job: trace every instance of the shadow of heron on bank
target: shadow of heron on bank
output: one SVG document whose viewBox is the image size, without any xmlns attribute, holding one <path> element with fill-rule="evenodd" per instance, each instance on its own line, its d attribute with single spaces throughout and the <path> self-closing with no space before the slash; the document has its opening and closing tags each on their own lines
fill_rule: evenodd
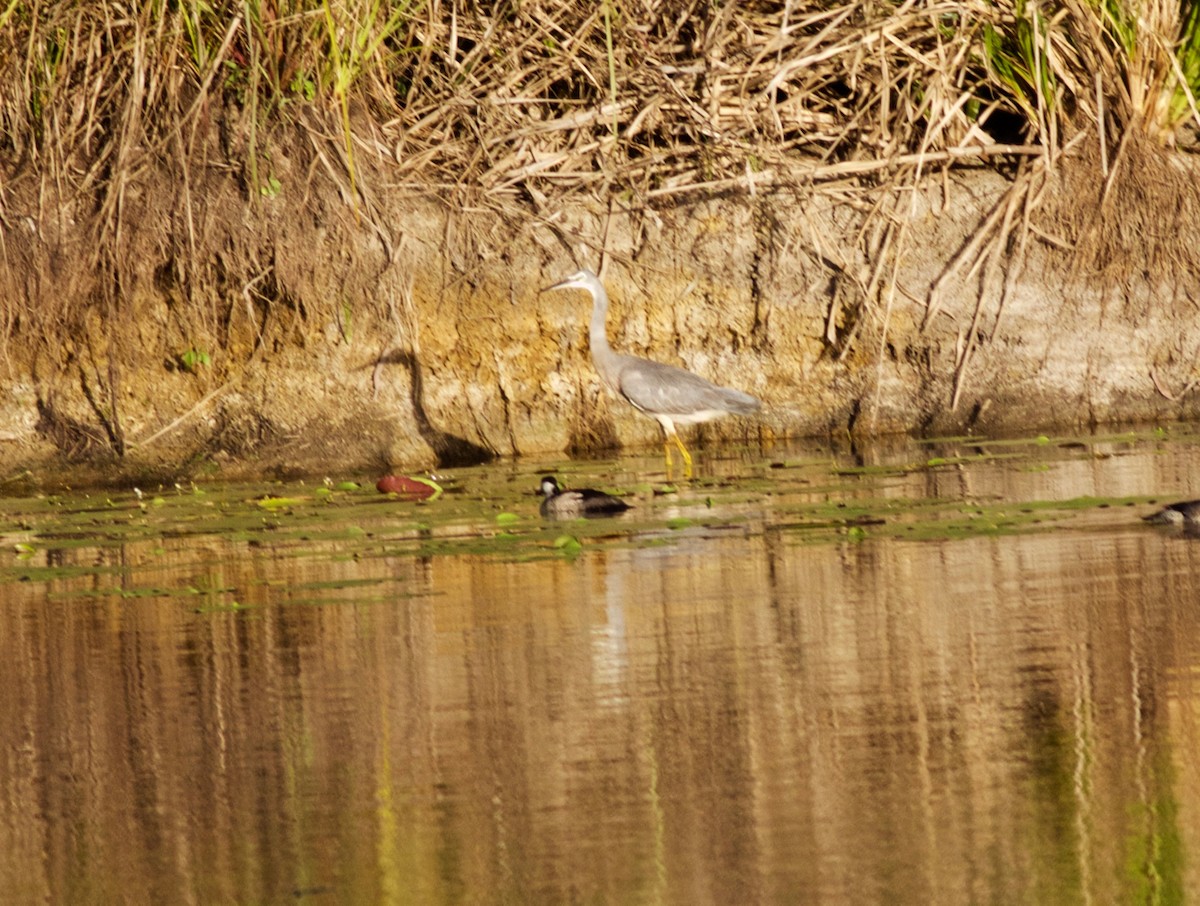
<svg viewBox="0 0 1200 906">
<path fill-rule="evenodd" d="M 423 440 L 435 454 L 437 467 L 445 468 L 477 465 L 497 459 L 497 451 L 438 428 L 429 417 L 423 401 L 424 390 L 422 368 L 419 360 L 412 350 L 397 349 L 383 353 L 376 359 L 372 376 L 373 396 L 378 397 L 383 365 L 399 365 L 408 369 L 410 376 L 410 400 L 417 430 Z"/>
</svg>

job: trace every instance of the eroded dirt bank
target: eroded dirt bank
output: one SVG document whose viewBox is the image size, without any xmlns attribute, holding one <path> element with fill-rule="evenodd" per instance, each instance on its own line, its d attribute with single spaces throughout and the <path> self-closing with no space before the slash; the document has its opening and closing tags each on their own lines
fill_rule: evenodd
<svg viewBox="0 0 1200 906">
<path fill-rule="evenodd" d="M 85 213 L 12 191 L 5 212 L 5 290 L 45 313 L 69 298 L 88 298 L 86 318 L 60 343 L 52 319 L 14 325 L 5 353 L 0 452 L 6 472 L 82 460 L 165 474 L 322 471 L 391 467 L 418 468 L 483 458 L 658 442 L 658 426 L 606 395 L 588 359 L 586 323 L 591 304 L 583 292 L 540 294 L 538 289 L 583 264 L 598 268 L 604 250 L 613 305 L 608 334 L 617 348 L 673 362 L 763 398 L 764 418 L 703 428 L 708 436 L 808 435 L 886 432 L 1040 431 L 1122 420 L 1190 419 L 1200 410 L 1193 392 L 1200 283 L 1185 267 L 1101 282 L 1069 267 L 1054 235 L 1009 243 L 946 279 L 946 269 L 1004 197 L 1008 182 L 991 170 L 960 171 L 892 204 L 886 217 L 871 214 L 854 196 L 762 189 L 624 214 L 620 203 L 592 208 L 583 202 L 519 219 L 398 193 L 353 206 L 277 160 L 284 191 L 247 207 L 237 182 L 215 176 L 186 188 L 166 179 L 129 188 L 120 213 L 124 235 L 119 257 L 95 256 Z"/>
</svg>

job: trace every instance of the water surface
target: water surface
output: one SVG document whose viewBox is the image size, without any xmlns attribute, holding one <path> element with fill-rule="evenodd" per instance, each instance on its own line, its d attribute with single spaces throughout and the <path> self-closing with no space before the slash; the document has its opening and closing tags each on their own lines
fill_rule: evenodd
<svg viewBox="0 0 1200 906">
<path fill-rule="evenodd" d="M 1076 903 L 1179 902 L 1200 886 L 1200 541 L 1141 523 L 1152 502 L 1200 496 L 1198 436 L 1178 427 L 1093 438 L 891 443 L 853 452 L 815 445 L 703 452 L 699 480 L 670 485 L 652 455 L 601 462 L 514 462 L 449 472 L 442 497 L 418 503 L 379 496 L 369 475 L 249 486 L 214 483 L 47 493 L 0 500 L 0 888 L 10 903 Z M 616 519 L 547 524 L 537 515 L 536 479 L 550 470 L 568 482 L 626 493 L 636 509 Z"/>
</svg>

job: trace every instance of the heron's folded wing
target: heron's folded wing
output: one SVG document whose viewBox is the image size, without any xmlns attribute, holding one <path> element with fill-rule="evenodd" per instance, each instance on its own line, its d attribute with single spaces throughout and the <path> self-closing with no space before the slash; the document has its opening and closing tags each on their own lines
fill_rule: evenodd
<svg viewBox="0 0 1200 906">
<path fill-rule="evenodd" d="M 727 410 L 728 406 L 723 389 L 686 370 L 662 363 L 629 357 L 623 364 L 619 378 L 619 388 L 622 395 L 636 407 L 648 413 L 681 416 L 702 412 Z"/>
</svg>

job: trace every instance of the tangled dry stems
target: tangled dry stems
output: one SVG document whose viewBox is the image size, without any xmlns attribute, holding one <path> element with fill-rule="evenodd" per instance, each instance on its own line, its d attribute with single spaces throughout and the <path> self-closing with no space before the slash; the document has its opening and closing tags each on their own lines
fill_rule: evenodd
<svg viewBox="0 0 1200 906">
<path fill-rule="evenodd" d="M 582 5 L 566 0 L 484 6 L 452 0 L 384 6 L 370 1 L 139 5 L 56 2 L 10 5 L 5 29 L 0 116 L 11 154 L 86 194 L 116 181 L 103 212 L 111 220 L 122 185 L 154 154 L 187 158 L 216 94 L 243 110 L 245 169 L 258 175 L 272 126 L 308 107 L 350 127 L 325 132 L 343 140 L 349 158 L 370 153 L 390 160 L 389 183 L 471 189 L 493 196 L 547 196 L 603 190 L 625 193 L 634 204 L 721 181 L 799 173 L 813 180 L 856 174 L 855 167 L 826 170 L 821 165 L 906 158 L 914 168 L 925 154 L 1050 139 L 1065 116 L 1083 124 L 1097 121 L 1096 96 L 1087 73 L 1103 74 L 1114 136 L 1143 111 L 1153 114 L 1169 95 L 1171 49 L 1161 36 L 1133 59 L 1136 72 L 1116 59 L 1089 0 L 1062 0 L 1030 15 L 1046 37 L 1033 45 L 1060 96 L 1038 100 L 998 76 L 985 48 L 984 32 L 1016 33 L 1024 5 L 998 0 L 895 2 L 864 0 L 711 4 L 690 0 Z M 1179 4 L 1154 0 L 1147 25 L 1165 37 L 1179 33 Z M 1173 126 L 1165 114 L 1143 119 Z M 1067 24 L 1050 28 L 1051 15 Z"/>
</svg>

